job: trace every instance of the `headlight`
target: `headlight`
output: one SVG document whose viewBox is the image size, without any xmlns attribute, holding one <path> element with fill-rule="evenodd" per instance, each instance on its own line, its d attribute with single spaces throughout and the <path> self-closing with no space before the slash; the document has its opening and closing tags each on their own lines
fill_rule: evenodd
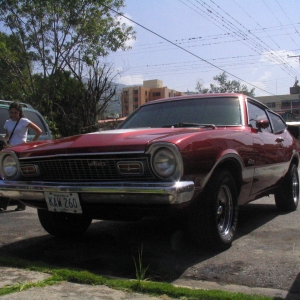
<svg viewBox="0 0 300 300">
<path fill-rule="evenodd" d="M 182 156 L 177 146 L 171 143 L 165 142 L 159 142 L 152 144 L 146 152 L 146 154 L 150 155 L 151 159 L 151 167 L 154 173 L 159 177 L 165 181 L 176 181 L 180 180 L 183 175 L 184 169 Z"/>
<path fill-rule="evenodd" d="M 16 160 L 13 156 L 7 155 L 3 160 L 2 165 L 2 169 L 4 177 L 12 178 L 13 177 L 18 173 L 18 164 Z"/>
<path fill-rule="evenodd" d="M 176 169 L 176 160 L 174 155 L 170 150 L 166 148 L 162 148 L 155 153 L 153 159 L 153 165 L 154 169 L 158 176 L 165 178 L 169 177 L 173 175 Z"/>
</svg>

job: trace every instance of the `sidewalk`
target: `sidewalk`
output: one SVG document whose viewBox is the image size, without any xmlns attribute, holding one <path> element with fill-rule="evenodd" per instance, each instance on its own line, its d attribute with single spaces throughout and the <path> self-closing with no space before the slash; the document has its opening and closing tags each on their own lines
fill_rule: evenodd
<svg viewBox="0 0 300 300">
<path fill-rule="evenodd" d="M 102 299 L 111 300 L 128 300 L 132 299 L 139 300 L 166 300 L 171 299 L 165 295 L 157 297 L 135 293 L 131 293 L 112 289 L 105 286 L 95 286 L 71 283 L 67 282 L 62 282 L 51 286 L 47 286 L 43 288 L 37 287 L 23 291 L 1 296 L 1 299 L 43 300 L 69 299 L 80 300 Z M 289 299 L 294 300 L 299 299 L 299 294 L 295 295 L 291 294 L 287 291 L 264 288 L 250 288 L 245 286 L 229 285 L 221 285 L 214 282 L 198 281 L 179 279 L 173 282 L 173 285 L 187 287 L 193 289 L 214 289 L 232 292 L 238 292 L 248 294 L 258 294 L 275 298 Z M 23 283 L 36 282 L 41 281 L 51 276 L 50 275 L 42 273 L 12 268 L 0 267 L 0 289 L 5 286 Z"/>
</svg>

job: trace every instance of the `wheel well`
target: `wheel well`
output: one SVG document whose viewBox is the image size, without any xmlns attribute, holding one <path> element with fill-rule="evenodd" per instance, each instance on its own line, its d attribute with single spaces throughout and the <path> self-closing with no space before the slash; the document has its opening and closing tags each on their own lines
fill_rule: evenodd
<svg viewBox="0 0 300 300">
<path fill-rule="evenodd" d="M 299 162 L 299 161 L 297 157 L 293 157 L 293 158 L 290 165 L 295 164 L 298 168 Z"/>
<path fill-rule="evenodd" d="M 226 170 L 230 172 L 233 177 L 236 184 L 237 190 L 239 195 L 240 192 L 242 180 L 242 176 L 241 167 L 239 163 L 235 160 L 233 159 L 229 159 L 224 161 L 213 171 L 216 172 L 217 172 L 221 170 Z"/>
</svg>

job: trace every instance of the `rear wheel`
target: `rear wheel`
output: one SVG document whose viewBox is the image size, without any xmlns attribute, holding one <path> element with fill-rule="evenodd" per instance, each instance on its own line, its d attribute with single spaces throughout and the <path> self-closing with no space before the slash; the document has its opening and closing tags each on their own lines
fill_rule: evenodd
<svg viewBox="0 0 300 300">
<path fill-rule="evenodd" d="M 234 238 L 237 226 L 238 212 L 238 206 L 237 199 L 238 197 L 236 185 L 231 173 L 225 170 L 220 170 L 213 175 L 204 192 L 200 197 L 197 206 L 190 219 L 190 232 L 192 237 L 198 244 L 203 245 L 203 243 L 217 250 L 224 250 L 230 247 Z"/>
<path fill-rule="evenodd" d="M 83 214 L 74 214 L 62 213 L 50 212 L 46 210 L 38 209 L 38 217 L 41 224 L 44 229 L 50 234 L 57 237 L 71 237 L 80 235 L 84 234 L 89 227 L 92 221 L 91 217 L 88 217 Z"/>
<path fill-rule="evenodd" d="M 297 209 L 299 201 L 299 178 L 298 169 L 296 165 L 292 164 L 280 188 L 275 194 L 275 202 L 278 209 L 278 210 L 283 211 L 293 211 Z"/>
</svg>

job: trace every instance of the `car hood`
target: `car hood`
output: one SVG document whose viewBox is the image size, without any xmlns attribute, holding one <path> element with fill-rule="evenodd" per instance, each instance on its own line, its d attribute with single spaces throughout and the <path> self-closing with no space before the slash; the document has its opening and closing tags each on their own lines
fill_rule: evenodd
<svg viewBox="0 0 300 300">
<path fill-rule="evenodd" d="M 74 154 L 106 152 L 145 151 L 148 145 L 157 141 L 163 141 L 173 143 L 178 145 L 183 143 L 187 139 L 196 134 L 203 132 L 211 131 L 211 128 L 151 128 L 147 129 L 118 129 L 73 136 L 55 140 L 38 142 L 33 142 L 16 146 L 9 149 L 12 150 L 20 157 L 40 156 L 47 155 Z"/>
</svg>

